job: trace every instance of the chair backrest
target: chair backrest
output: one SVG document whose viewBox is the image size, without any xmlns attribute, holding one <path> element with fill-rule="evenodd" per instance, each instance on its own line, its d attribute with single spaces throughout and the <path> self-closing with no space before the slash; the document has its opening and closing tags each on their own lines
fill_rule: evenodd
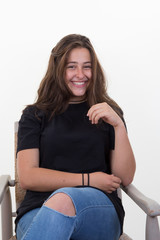
<svg viewBox="0 0 160 240">
<path fill-rule="evenodd" d="M 16 208 L 18 208 L 19 207 L 21 203 L 24 198 L 26 191 L 27 190 L 22 189 L 19 182 L 17 171 L 17 140 L 18 126 L 18 122 L 15 122 L 14 126 L 14 130 L 15 136 L 14 135 L 15 143 L 15 147 L 14 145 L 15 149 L 15 190 L 16 204 Z"/>
</svg>

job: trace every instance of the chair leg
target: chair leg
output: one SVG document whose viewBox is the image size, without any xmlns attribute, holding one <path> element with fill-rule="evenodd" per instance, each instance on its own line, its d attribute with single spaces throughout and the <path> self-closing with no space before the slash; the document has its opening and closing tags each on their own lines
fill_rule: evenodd
<svg viewBox="0 0 160 240">
<path fill-rule="evenodd" d="M 157 217 L 151 217 L 147 215 L 146 226 L 146 240 L 160 240 L 160 232 L 159 228 L 158 219 Z"/>
<path fill-rule="evenodd" d="M 2 238 L 3 240 L 7 240 L 12 236 L 13 232 L 12 227 L 13 229 L 12 222 L 12 209 L 11 200 L 10 191 L 9 186 L 5 193 L 3 200 L 1 204 L 1 209 L 2 225 Z"/>
</svg>

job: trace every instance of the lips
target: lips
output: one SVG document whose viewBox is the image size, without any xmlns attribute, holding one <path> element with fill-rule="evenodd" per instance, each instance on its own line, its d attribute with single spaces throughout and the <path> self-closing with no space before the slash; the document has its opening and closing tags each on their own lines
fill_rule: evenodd
<svg viewBox="0 0 160 240">
<path fill-rule="evenodd" d="M 71 82 L 75 85 L 82 85 L 86 83 L 87 82 Z"/>
<path fill-rule="evenodd" d="M 74 86 L 79 87 L 84 87 L 88 81 L 71 81 Z"/>
</svg>

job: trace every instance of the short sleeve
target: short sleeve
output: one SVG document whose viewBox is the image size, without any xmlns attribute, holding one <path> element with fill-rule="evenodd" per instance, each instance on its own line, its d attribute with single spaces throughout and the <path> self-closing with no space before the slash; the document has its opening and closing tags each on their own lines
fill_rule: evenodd
<svg viewBox="0 0 160 240">
<path fill-rule="evenodd" d="M 33 107 L 28 107 L 24 110 L 20 120 L 19 123 L 18 133 L 18 137 L 17 152 L 18 152 L 21 150 L 36 148 L 39 148 L 40 142 L 40 136 L 43 123 L 44 119 L 44 114 L 43 114 L 39 111 L 38 110 L 36 115 L 36 108 L 32 106 Z"/>
<path fill-rule="evenodd" d="M 109 129 L 110 145 L 110 149 L 113 150 L 115 149 L 115 134 L 114 127 L 112 125 L 108 125 L 110 126 Z"/>
</svg>

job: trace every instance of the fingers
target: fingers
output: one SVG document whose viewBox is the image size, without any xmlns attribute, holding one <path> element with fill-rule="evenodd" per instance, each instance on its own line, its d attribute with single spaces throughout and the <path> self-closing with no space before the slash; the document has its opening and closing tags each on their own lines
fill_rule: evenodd
<svg viewBox="0 0 160 240">
<path fill-rule="evenodd" d="M 121 183 L 121 179 L 120 178 L 115 176 L 113 175 L 114 174 L 110 175 L 111 180 L 110 178 L 110 183 L 108 187 L 107 192 L 110 193 L 117 190 L 117 188 L 119 188 Z"/>
<path fill-rule="evenodd" d="M 116 189 L 120 187 L 121 181 L 121 179 L 113 174 L 110 174 L 112 175 L 102 172 L 95 172 L 91 173 L 90 181 L 91 185 L 92 186 L 100 189 L 109 193 L 113 193 L 111 192 L 116 191 Z"/>
<path fill-rule="evenodd" d="M 94 111 L 93 111 L 91 115 L 89 115 L 89 119 L 92 123 L 93 124 L 97 124 L 99 120 L 99 119 L 104 117 L 105 113 L 102 109 L 98 109 Z"/>
<path fill-rule="evenodd" d="M 96 115 L 99 111 L 101 111 L 101 109 L 99 109 L 99 107 L 95 105 L 91 107 L 88 112 L 87 115 L 89 118 L 89 119 L 93 125 L 95 123 L 94 119 Z"/>
<path fill-rule="evenodd" d="M 117 126 L 120 124 L 122 124 L 122 120 L 114 110 L 105 102 L 101 103 L 99 103 L 92 106 L 89 110 L 87 114 L 87 115 L 92 123 L 93 124 L 98 124 L 98 122 L 100 118 L 105 122 L 110 124 L 111 125 L 116 127 Z"/>
<path fill-rule="evenodd" d="M 89 110 L 87 114 L 87 115 L 89 118 L 89 119 L 92 123 L 93 124 L 98 124 L 99 119 L 101 118 L 105 121 L 109 123 L 108 121 L 110 117 L 111 118 L 115 114 L 112 108 L 105 102 L 101 103 L 99 103 L 92 106 Z"/>
<path fill-rule="evenodd" d="M 88 111 L 87 116 L 91 117 L 93 112 L 94 111 L 100 108 L 102 104 L 100 103 L 98 104 L 96 104 L 91 107 Z"/>
<path fill-rule="evenodd" d="M 120 185 L 121 183 L 121 179 L 113 174 L 111 175 L 113 178 L 113 182 L 114 182 Z"/>
<path fill-rule="evenodd" d="M 87 115 L 89 118 L 89 119 L 92 123 L 93 124 L 97 124 L 99 119 L 103 117 L 103 116 L 106 112 L 106 108 L 104 112 L 104 106 L 108 104 L 106 103 L 101 103 L 99 104 L 93 105 L 89 110 L 87 114 Z"/>
</svg>

